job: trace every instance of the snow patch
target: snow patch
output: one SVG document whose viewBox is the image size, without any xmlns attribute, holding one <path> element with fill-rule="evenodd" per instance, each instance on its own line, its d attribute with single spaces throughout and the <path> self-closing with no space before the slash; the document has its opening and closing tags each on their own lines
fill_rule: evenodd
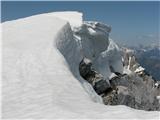
<svg viewBox="0 0 160 120">
<path fill-rule="evenodd" d="M 143 72 L 145 69 L 143 67 L 139 66 L 135 71 L 136 73 Z"/>
</svg>

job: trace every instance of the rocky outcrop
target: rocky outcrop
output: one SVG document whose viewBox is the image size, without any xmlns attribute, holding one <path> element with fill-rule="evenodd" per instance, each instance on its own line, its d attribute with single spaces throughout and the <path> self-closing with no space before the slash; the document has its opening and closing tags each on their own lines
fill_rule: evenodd
<svg viewBox="0 0 160 120">
<path fill-rule="evenodd" d="M 93 69 L 92 64 L 90 60 L 86 58 L 84 58 L 80 63 L 79 67 L 80 75 L 92 85 L 94 89 L 97 93 L 97 94 L 101 94 L 105 92 L 110 88 L 111 88 L 110 84 L 104 79 L 102 75 L 97 72 Z"/>
<path fill-rule="evenodd" d="M 149 111 L 160 110 L 160 104 L 158 99 L 157 98 L 160 94 L 158 91 L 160 91 L 160 89 L 157 84 L 159 83 L 154 84 L 156 83 L 155 82 L 149 74 L 145 73 L 145 72 L 144 68 L 139 65 L 136 61 L 136 59 L 133 52 L 128 50 L 129 51 L 126 50 L 123 57 L 124 61 L 123 60 L 124 68 L 126 65 L 131 72 L 131 74 L 122 74 L 118 72 L 116 72 L 112 66 L 109 67 L 110 71 L 115 74 L 115 77 L 111 78 L 108 82 L 105 78 L 101 73 L 97 72 L 92 63 L 92 60 L 85 58 L 81 61 L 79 67 L 80 75 L 92 85 L 97 94 L 99 94 L 103 99 L 104 104 L 109 105 L 126 105 L 132 108 Z"/>
<path fill-rule="evenodd" d="M 156 86 L 153 85 L 155 85 L 155 81 L 149 76 L 143 72 L 144 73 L 140 75 L 136 73 L 132 72 L 133 73 L 129 75 L 125 74 L 119 74 L 111 79 L 109 83 L 104 79 L 104 77 L 93 68 L 92 63 L 89 59 L 85 58 L 81 61 L 79 68 L 81 76 L 91 84 L 96 92 L 100 95 L 103 99 L 104 104 L 109 105 L 124 105 L 128 106 L 132 108 L 143 110 L 152 111 L 156 110 L 160 110 L 160 104 L 156 96 L 160 95 L 159 90 L 160 92 L 160 88 Z"/>
<path fill-rule="evenodd" d="M 147 111 L 154 110 L 160 110 L 160 105 L 158 99 L 155 97 L 159 95 L 158 94 L 159 89 L 158 89 L 153 86 L 155 82 L 154 81 L 150 76 L 149 78 L 146 74 L 144 77 L 140 77 L 136 74 L 131 74 L 133 75 L 126 75 L 122 77 L 117 78 L 113 78 L 111 81 L 110 79 L 111 85 L 114 88 L 115 92 L 113 91 L 108 95 L 106 95 L 112 98 L 112 100 L 111 101 L 107 101 L 105 97 L 104 102 L 106 104 L 116 105 L 123 104 L 121 105 L 126 105 L 133 108 L 144 110 L 149 110 Z"/>
</svg>

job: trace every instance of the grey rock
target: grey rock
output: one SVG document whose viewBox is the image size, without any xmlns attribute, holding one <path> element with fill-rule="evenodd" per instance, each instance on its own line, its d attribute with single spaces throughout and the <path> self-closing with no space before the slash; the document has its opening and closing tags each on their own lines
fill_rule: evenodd
<svg viewBox="0 0 160 120">
<path fill-rule="evenodd" d="M 101 94 L 105 92 L 106 90 L 110 88 L 110 84 L 104 79 L 102 75 L 98 73 L 92 68 L 92 64 L 89 59 L 85 58 L 80 62 L 79 68 L 80 74 L 80 75 L 91 84 L 97 93 L 97 94 Z"/>
<path fill-rule="evenodd" d="M 92 72 L 91 68 L 92 64 L 90 60 L 86 58 L 82 58 L 84 59 L 80 62 L 79 69 L 81 76 L 85 78 L 85 76 L 86 78 L 88 74 L 89 74 L 93 75 L 92 74 L 91 70 Z"/>
<path fill-rule="evenodd" d="M 104 80 L 99 80 L 101 81 L 96 82 L 94 86 L 93 87 L 97 93 L 97 94 L 101 94 L 105 92 L 107 92 L 108 89 L 111 88 L 109 84 Z"/>
<path fill-rule="evenodd" d="M 80 73 L 82 77 L 92 85 L 97 94 L 98 94 L 102 97 L 104 104 L 109 105 L 125 105 L 136 109 L 150 111 L 160 110 L 160 103 L 158 99 L 155 97 L 160 96 L 159 87 L 155 87 L 155 82 L 152 78 L 152 77 L 144 73 L 141 75 L 134 73 L 130 75 L 123 74 L 125 75 L 120 74 L 110 80 L 109 79 L 109 84 L 104 78 L 104 77 L 95 70 L 92 67 L 92 63 L 89 59 L 85 58 L 81 61 L 79 68 Z M 111 68 L 113 73 L 114 69 Z"/>
</svg>

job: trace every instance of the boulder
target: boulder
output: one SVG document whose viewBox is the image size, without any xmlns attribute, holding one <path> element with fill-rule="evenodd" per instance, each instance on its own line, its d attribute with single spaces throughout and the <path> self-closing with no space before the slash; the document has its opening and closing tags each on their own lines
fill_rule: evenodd
<svg viewBox="0 0 160 120">
<path fill-rule="evenodd" d="M 97 82 L 96 82 L 94 86 L 93 85 L 94 90 L 98 93 L 96 94 L 101 94 L 107 92 L 107 89 L 108 91 L 111 87 L 109 83 L 108 85 L 108 81 L 107 83 L 106 80 L 101 80 Z"/>
</svg>

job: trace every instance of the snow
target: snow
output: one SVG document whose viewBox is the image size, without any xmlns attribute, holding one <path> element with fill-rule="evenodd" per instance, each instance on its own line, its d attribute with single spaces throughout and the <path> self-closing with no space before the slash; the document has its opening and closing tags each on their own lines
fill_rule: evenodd
<svg viewBox="0 0 160 120">
<path fill-rule="evenodd" d="M 83 60 L 85 64 L 89 65 L 90 63 L 91 65 L 91 61 L 89 59 L 85 58 Z"/>
<path fill-rule="evenodd" d="M 105 79 L 112 78 L 113 72 L 117 72 L 122 74 L 123 72 L 123 65 L 121 56 L 121 52 L 117 45 L 114 43 L 112 39 L 109 39 L 108 42 L 109 44 L 107 49 L 103 51 L 100 55 L 95 61 L 95 69 L 96 67 L 100 74 L 101 73 L 104 77 L 105 75 Z M 111 72 L 110 67 L 112 67 L 114 71 L 112 71 Z"/>
<path fill-rule="evenodd" d="M 160 85 L 157 83 L 155 83 L 155 87 L 158 87 Z"/>
<path fill-rule="evenodd" d="M 109 39 L 109 34 L 111 30 L 111 27 L 105 24 L 97 22 L 90 21 L 88 22 L 84 22 L 80 28 L 74 30 L 75 36 L 77 36 L 78 37 L 80 42 L 82 45 L 81 49 L 83 56 L 91 60 L 93 64 L 93 66 L 98 73 L 102 74 L 107 81 L 112 77 L 113 71 L 110 70 L 110 67 L 112 67 L 115 73 L 116 72 L 123 73 L 123 66 L 122 62 L 121 51 L 117 45 L 112 41 L 114 40 Z"/>
<path fill-rule="evenodd" d="M 131 63 L 131 58 L 132 60 L 131 56 L 129 56 L 129 60 L 128 69 L 130 69 Z"/>
<path fill-rule="evenodd" d="M 139 66 L 135 71 L 135 73 L 137 73 L 141 72 L 145 70 L 143 67 Z"/>
<path fill-rule="evenodd" d="M 160 104 L 160 96 L 157 96 L 157 98 L 159 101 Z"/>
<path fill-rule="evenodd" d="M 109 80 L 110 80 L 115 77 L 119 77 L 114 73 L 111 73 L 110 77 L 109 75 Z"/>
<path fill-rule="evenodd" d="M 132 71 L 128 69 L 128 66 L 125 66 L 123 70 L 123 74 L 127 74 L 128 75 L 132 74 Z"/>
<path fill-rule="evenodd" d="M 69 118 L 85 118 L 94 119 L 92 118 L 123 119 L 127 118 L 134 119 L 159 119 L 159 112 L 148 112 L 139 110 L 135 110 L 125 106 L 106 106 L 102 104 L 102 100 L 95 92 L 89 83 L 88 83 L 80 77 L 78 69 L 79 62 L 82 60 L 83 56 L 73 34 L 72 28 L 82 22 L 82 14 L 77 12 L 57 12 L 55 13 L 43 14 L 29 17 L 17 20 L 2 23 L 2 32 L 3 40 L 2 61 L 3 61 L 2 68 L 2 113 L 2 117 L 8 119 L 19 119 L 28 118 L 39 119 L 46 118 L 44 119 Z M 117 50 L 116 46 L 115 48 L 108 50 L 111 52 L 104 53 L 105 56 Z M 113 61 L 112 66 L 113 64 L 121 66 L 121 63 Z M 115 59 L 120 57 L 111 54 Z M 108 48 L 112 48 L 111 46 Z"/>
<path fill-rule="evenodd" d="M 82 13 L 74 11 L 68 11 L 66 12 L 55 12 L 46 14 L 44 15 L 51 16 L 58 17 L 58 18 L 68 21 L 72 28 L 74 29 L 74 27 L 80 27 L 82 23 L 83 19 L 82 21 Z"/>
</svg>

